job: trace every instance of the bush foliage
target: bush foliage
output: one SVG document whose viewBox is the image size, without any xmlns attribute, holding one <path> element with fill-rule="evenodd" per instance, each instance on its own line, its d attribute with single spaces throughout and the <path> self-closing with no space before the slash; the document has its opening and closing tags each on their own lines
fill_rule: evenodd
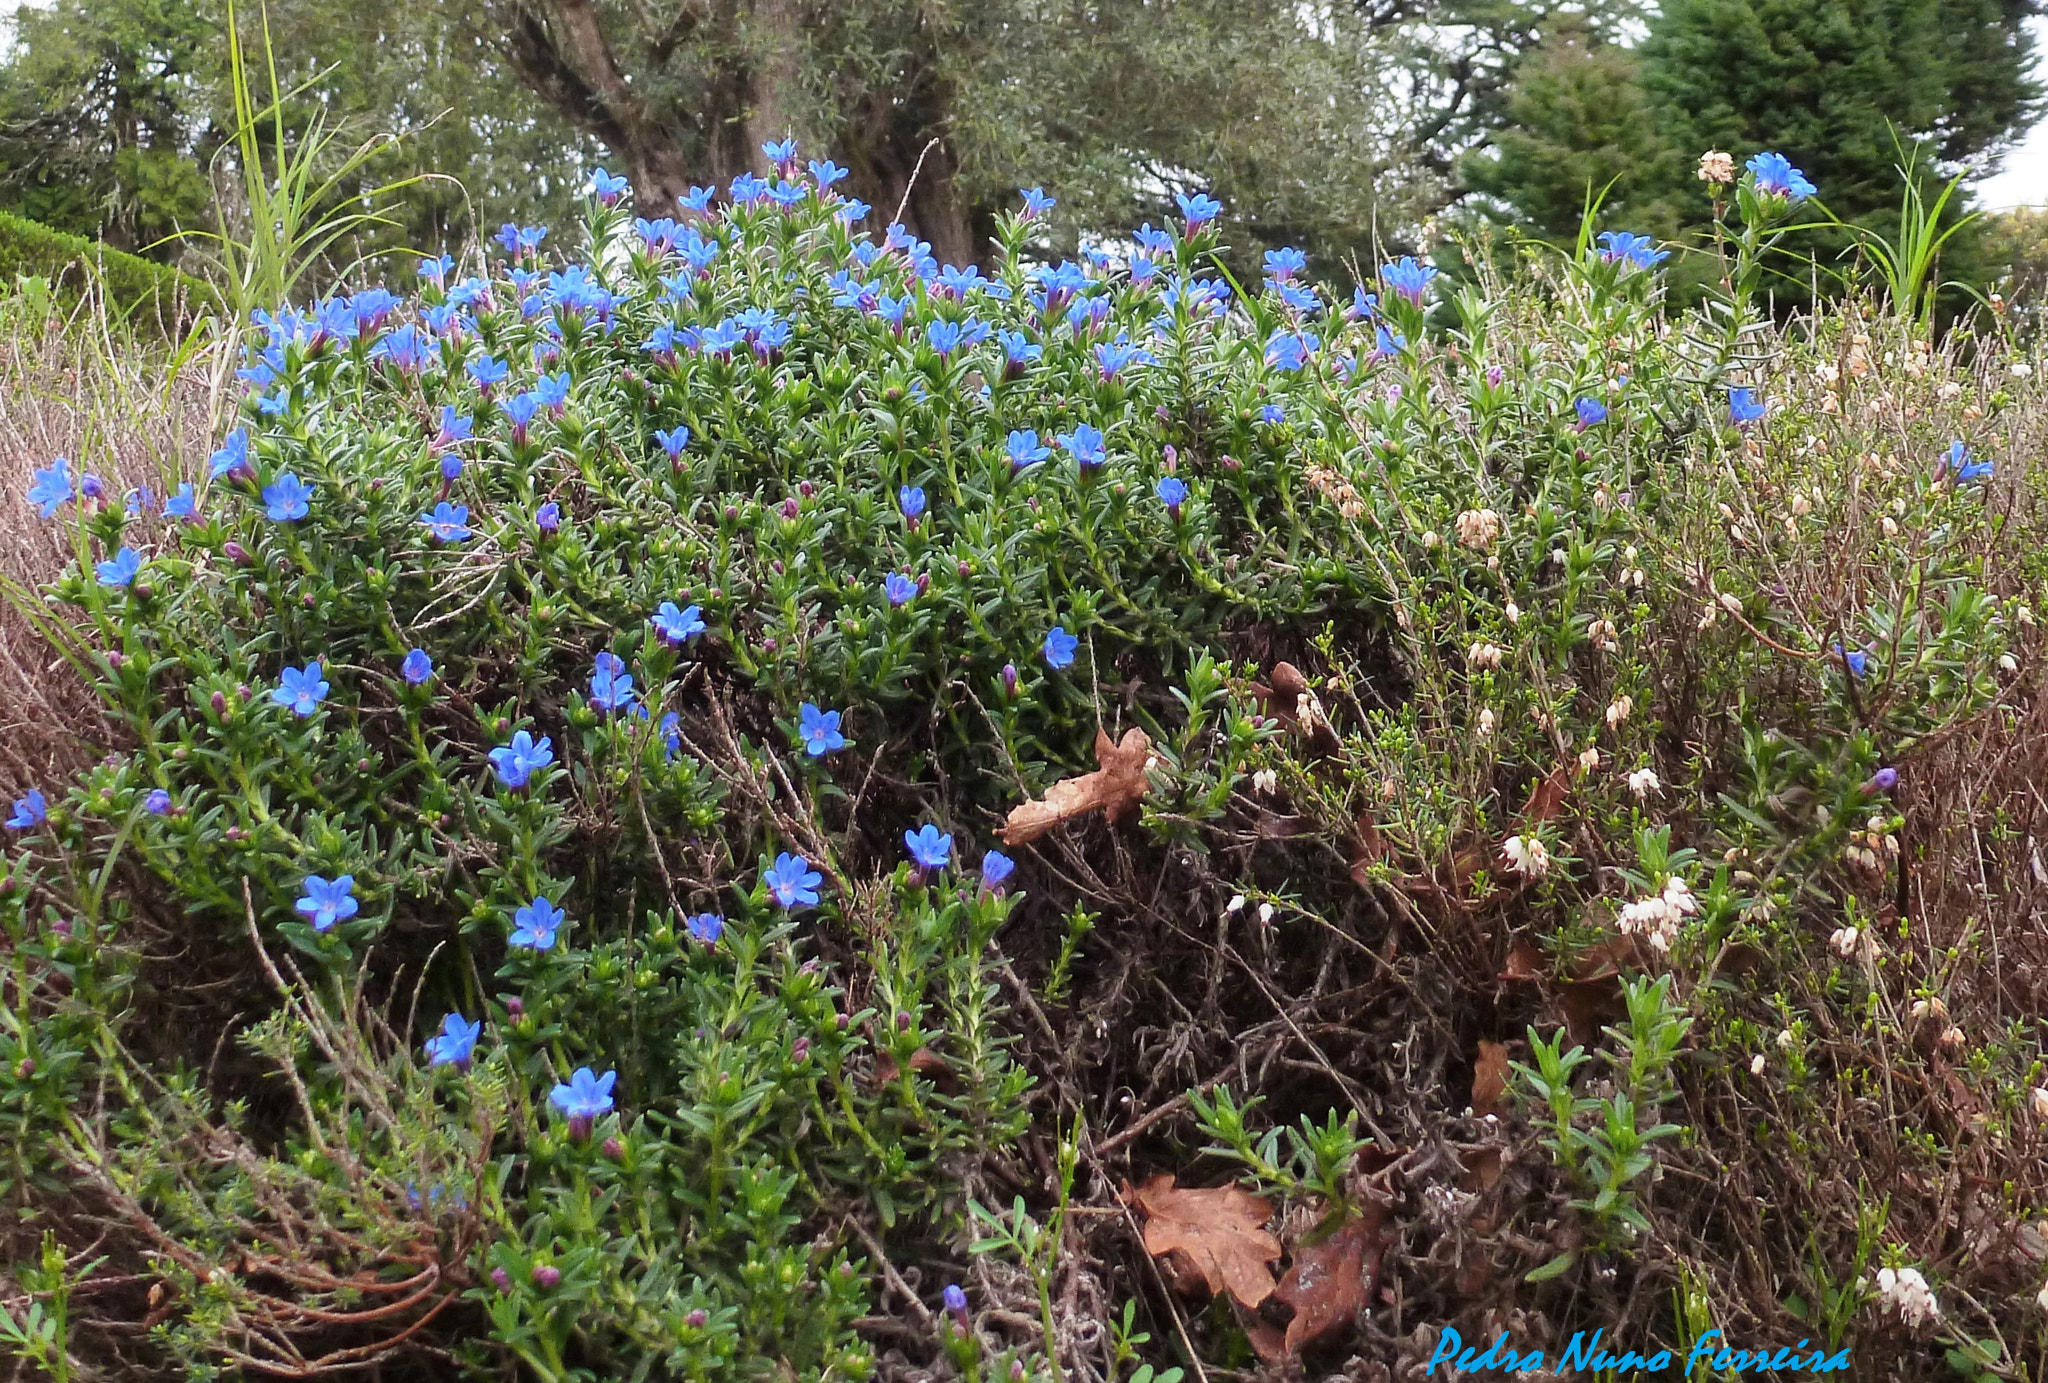
<svg viewBox="0 0 2048 1383">
<path fill-rule="evenodd" d="M 44 279 L 59 296 L 75 301 L 92 286 L 102 292 L 117 315 L 165 330 L 215 301 L 213 291 L 203 282 L 173 269 L 79 237 L 62 233 L 21 217 L 0 213 L 0 280 L 12 284 L 20 276 Z"/>
<path fill-rule="evenodd" d="M 433 264 L 416 302 L 373 289 L 266 319 L 239 427 L 165 508 L 109 502 L 67 465 L 43 471 L 30 498 L 76 532 L 79 558 L 35 610 L 129 737 L 76 785 L 20 801 L 0 901 L 12 958 L 1 1088 L 12 1194 L 54 1248 L 20 1278 L 44 1312 L 14 1332 L 44 1366 L 313 1373 L 367 1364 L 536 1378 L 1067 1374 L 1242 1361 L 1272 1344 L 1227 1298 L 1183 1308 L 1132 1237 L 1125 1176 L 1240 1177 L 1281 1204 L 1301 1262 L 1320 1231 L 1372 1232 L 1405 1296 L 1362 1294 L 1319 1347 L 1424 1359 L 1445 1323 L 1476 1339 L 1511 1290 L 1538 1347 L 1596 1323 L 1662 1340 L 1695 1317 L 1776 1347 L 1803 1336 L 1917 1369 L 1930 1335 L 1993 1365 L 2038 1342 L 2021 1224 L 2042 1208 L 2027 1099 L 2041 1062 L 2024 995 L 1998 968 L 2029 964 L 2026 758 L 2039 520 L 2007 458 L 2027 417 L 1993 349 L 1968 368 L 1898 323 L 1845 313 L 1779 336 L 1749 305 L 1785 197 L 1744 179 L 1717 301 L 1667 316 L 1654 246 L 1611 234 L 1505 282 L 1482 262 L 1454 294 L 1411 259 L 1334 299 L 1275 251 L 1263 285 L 1230 279 L 1203 199 L 1119 259 L 1032 263 L 1036 199 L 1002 221 L 993 274 L 939 265 L 908 235 L 859 236 L 819 164 L 682 221 L 630 221 L 603 175 L 567 263 L 515 226 L 486 265 Z M 1967 1155 L 1994 1186 L 1958 1245 L 1940 1187 Z M 1911 1267 L 1951 1311 L 1930 1321 L 1896 1285 Z"/>
</svg>

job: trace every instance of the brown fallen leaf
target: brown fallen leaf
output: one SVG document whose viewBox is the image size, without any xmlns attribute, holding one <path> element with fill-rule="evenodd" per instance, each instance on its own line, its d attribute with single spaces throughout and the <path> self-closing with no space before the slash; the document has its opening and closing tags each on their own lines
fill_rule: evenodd
<svg viewBox="0 0 2048 1383">
<path fill-rule="evenodd" d="M 1507 1087 L 1508 1060 L 1506 1047 L 1500 1042 L 1481 1040 L 1478 1045 L 1470 1102 L 1474 1114 L 1481 1116 L 1494 1113 Z"/>
<path fill-rule="evenodd" d="M 1056 825 L 1099 809 L 1111 823 L 1133 810 L 1148 788 L 1145 771 L 1152 743 L 1141 728 L 1128 729 L 1120 743 L 1112 742 L 1105 731 L 1098 729 L 1095 748 L 1100 770 L 1055 783 L 1041 800 L 1028 801 L 1014 808 L 998 833 L 1004 843 L 1013 846 L 1029 843 Z"/>
<path fill-rule="evenodd" d="M 952 1093 L 959 1088 L 958 1079 L 946 1060 L 928 1047 L 919 1047 L 909 1058 L 908 1064 L 911 1072 L 930 1078 L 943 1092 Z M 873 1076 L 878 1085 L 886 1085 L 897 1081 L 901 1072 L 892 1054 L 884 1051 L 877 1055 Z"/>
<path fill-rule="evenodd" d="M 1255 1347 L 1270 1360 L 1298 1356 L 1305 1347 L 1343 1330 L 1370 1301 L 1384 1253 L 1386 1209 L 1374 1202 L 1367 1202 L 1359 1214 L 1318 1242 L 1296 1244 L 1291 1265 L 1272 1295 L 1294 1310 L 1283 1336 L 1271 1329 L 1250 1333 Z M 1268 1354 L 1278 1334 L 1279 1354 Z"/>
<path fill-rule="evenodd" d="M 1505 968 L 1499 978 L 1507 980 L 1540 981 L 1546 972 L 1546 961 L 1541 951 L 1527 939 L 1517 939 L 1510 947 Z"/>
<path fill-rule="evenodd" d="M 1246 1308 L 1256 1308 L 1272 1294 L 1276 1284 L 1270 1267 L 1282 1256 L 1282 1244 L 1263 1227 L 1273 1214 L 1270 1202 L 1234 1186 L 1203 1189 L 1177 1188 L 1174 1174 L 1161 1173 L 1126 1195 L 1146 1216 L 1142 1240 L 1148 1253 L 1160 1258 L 1178 1258 L 1192 1272 L 1176 1274 L 1176 1286 L 1198 1279 L 1212 1295 L 1226 1291 Z"/>
</svg>

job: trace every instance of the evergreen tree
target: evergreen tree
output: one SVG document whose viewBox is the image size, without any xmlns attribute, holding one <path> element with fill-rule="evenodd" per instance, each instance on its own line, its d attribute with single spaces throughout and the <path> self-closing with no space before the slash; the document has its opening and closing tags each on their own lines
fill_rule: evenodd
<svg viewBox="0 0 2048 1383">
<path fill-rule="evenodd" d="M 2040 0 L 1667 0 L 1643 47 L 1643 80 L 1670 143 L 1691 155 L 1716 147 L 1744 157 L 1761 149 L 1781 150 L 1814 179 L 1828 207 L 1848 221 L 1896 210 L 1899 192 L 1897 165 L 1912 158 L 1931 177 L 1937 160 L 1951 168 L 2004 150 L 2039 112 L 2041 88 L 2029 75 L 2034 49 L 2024 21 L 2042 10 Z"/>
<path fill-rule="evenodd" d="M 1685 157 L 1665 141 L 1640 80 L 1639 61 L 1632 51 L 1603 41 L 1595 29 L 1584 21 L 1563 23 L 1521 61 L 1505 103 L 1505 122 L 1486 147 L 1469 154 L 1459 166 L 1465 187 L 1493 199 L 1513 219 L 1544 238 L 1567 241 L 1577 230 L 1589 196 L 1601 196 L 1600 219 L 1603 225 L 1627 223 L 1635 232 L 1675 236 L 1681 226 L 1680 175 Z"/>
</svg>

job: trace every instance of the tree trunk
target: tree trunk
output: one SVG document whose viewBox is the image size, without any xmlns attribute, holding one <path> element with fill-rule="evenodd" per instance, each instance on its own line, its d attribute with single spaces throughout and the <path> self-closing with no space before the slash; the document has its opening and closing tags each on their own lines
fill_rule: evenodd
<svg viewBox="0 0 2048 1383">
<path fill-rule="evenodd" d="M 694 181 L 724 186 L 741 171 L 769 172 L 760 144 L 802 134 L 805 24 L 802 0 L 674 0 L 674 18 L 659 32 L 639 36 L 656 67 L 665 67 L 685 42 L 701 33 L 718 57 L 698 75 L 703 102 L 695 111 L 644 98 L 625 74 L 600 22 L 596 0 L 479 0 L 478 32 L 488 34 L 525 82 L 566 120 L 608 146 L 631 182 L 635 203 L 646 216 L 673 215 L 677 199 Z M 855 110 L 844 114 L 835 149 L 808 148 L 808 155 L 837 157 L 852 171 L 842 190 L 873 205 L 878 222 L 900 217 L 945 263 L 979 263 L 989 239 L 990 218 L 970 213 L 957 189 L 958 159 L 946 136 L 952 93 L 938 66 L 934 36 L 922 29 L 913 37 L 903 76 L 890 90 L 866 92 Z"/>
</svg>

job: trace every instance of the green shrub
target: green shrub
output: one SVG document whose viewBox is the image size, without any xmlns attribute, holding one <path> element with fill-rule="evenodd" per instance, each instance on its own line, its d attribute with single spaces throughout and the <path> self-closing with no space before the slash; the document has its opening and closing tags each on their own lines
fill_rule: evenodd
<svg viewBox="0 0 2048 1383">
<path fill-rule="evenodd" d="M 167 331 L 200 309 L 215 304 L 215 294 L 205 283 L 174 269 L 77 236 L 66 234 L 20 217 L 0 212 L 0 283 L 14 284 L 21 275 L 47 281 L 60 297 L 75 299 L 93 286 L 104 294 L 116 315 Z"/>
<path fill-rule="evenodd" d="M 1668 1330 L 1656 1291 L 1755 1248 L 1734 1210 L 1660 1192 L 1658 1171 L 1788 1155 L 1753 1128 L 1769 1100 L 1817 1147 L 1848 1135 L 1825 1105 L 1937 1067 L 1904 1003 L 1929 984 L 1959 997 L 1960 930 L 1854 968 L 1829 958 L 1846 916 L 1910 933 L 1896 890 L 1899 773 L 2012 714 L 2034 550 L 2011 548 L 2010 395 L 1863 391 L 1871 357 L 1932 390 L 1954 361 L 1836 320 L 1788 343 L 1753 318 L 1749 288 L 1786 205 L 1743 185 L 1727 297 L 1704 317 L 1666 318 L 1651 246 L 1608 238 L 1510 285 L 1485 270 L 1450 303 L 1412 260 L 1332 304 L 1276 255 L 1260 290 L 1224 280 L 1201 206 L 1118 262 L 1032 266 L 1030 211 L 1004 219 L 992 277 L 939 267 L 903 235 L 873 244 L 816 185 L 792 181 L 677 227 L 591 203 L 584 264 L 552 269 L 516 227 L 484 277 L 438 272 L 417 304 L 374 290 L 269 318 L 242 424 L 169 511 L 126 513 L 53 465 L 30 495 L 77 532 L 82 556 L 36 610 L 133 738 L 66 793 L 19 802 L 0 903 L 15 961 L 0 1089 L 16 1197 L 122 1226 L 115 1269 L 157 1284 L 145 1367 L 332 1370 L 393 1354 L 543 1378 L 866 1375 L 881 1345 L 968 1375 L 1129 1369 L 1142 1342 L 1102 1262 L 1130 1252 L 1119 1175 L 1218 1157 L 1325 1230 L 1395 1196 L 1408 1234 L 1449 1222 L 1417 1148 L 1482 1147 L 1523 1165 L 1496 1226 L 1542 1311 Z M 1555 1012 L 1583 1052 L 1536 1051 L 1549 1107 L 1495 1130 L 1451 1073 Z M 1886 1123 L 1892 1260 L 1934 1262 L 1942 1139 Z M 1788 1282 L 1878 1232 L 1793 1164 L 1772 1259 Z M 1159 1349 L 1241 1360 L 1249 1324 L 1219 1304 L 1194 1322 L 1151 1293 Z M 1954 1079 L 2015 1111 L 2040 1046 L 2016 1031 Z M 1450 1251 L 1407 1266 L 1420 1320 L 1484 1309 Z M 2013 1214 L 2039 1206 L 2039 1175 L 2009 1168 Z M 940 1296 L 974 1249 L 975 1297 Z"/>
</svg>

